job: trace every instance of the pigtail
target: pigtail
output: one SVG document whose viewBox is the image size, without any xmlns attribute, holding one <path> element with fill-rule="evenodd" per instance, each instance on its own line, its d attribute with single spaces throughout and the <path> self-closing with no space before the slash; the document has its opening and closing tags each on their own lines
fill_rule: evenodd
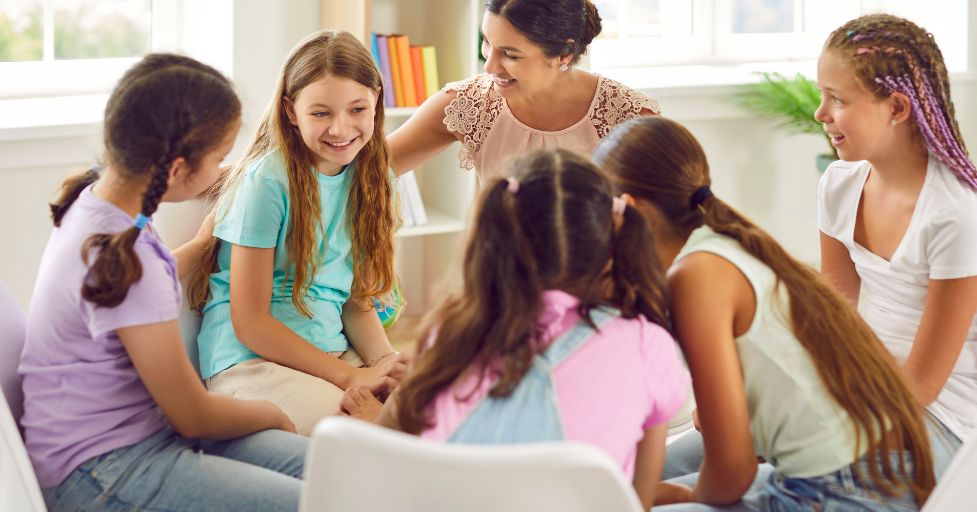
<svg viewBox="0 0 977 512">
<path fill-rule="evenodd" d="M 84 189 L 98 180 L 101 167 L 95 166 L 88 170 L 69 177 L 63 182 L 61 193 L 56 201 L 49 204 L 52 220 L 55 227 L 60 227 L 61 220 Z"/>
<path fill-rule="evenodd" d="M 613 302 L 620 305 L 623 316 L 628 317 L 643 315 L 649 320 L 670 331 L 667 290 L 663 273 L 656 252 L 652 233 L 640 213 L 631 207 L 627 207 L 623 214 L 623 221 L 613 238 L 611 276 L 613 284 Z"/>
<path fill-rule="evenodd" d="M 85 300 L 102 307 L 115 307 L 122 303 L 132 285 L 142 278 L 142 264 L 133 247 L 142 231 L 140 227 L 133 226 L 114 235 L 104 234 L 91 235 L 82 246 L 82 259 L 88 266 L 93 251 L 98 252 L 90 266 L 88 275 L 82 287 L 81 294 Z M 160 199 L 167 189 L 168 165 L 159 164 L 143 199 L 142 214 L 149 218 L 156 211 Z"/>
<path fill-rule="evenodd" d="M 474 224 L 464 261 L 465 286 L 462 292 L 451 297 L 428 319 L 427 334 L 435 333 L 433 343 L 418 354 L 412 374 L 399 389 L 399 424 L 405 432 L 416 434 L 431 426 L 426 414 L 429 405 L 439 393 L 446 389 L 469 367 L 479 368 L 485 379 L 489 362 L 499 368 L 499 378 L 489 395 L 497 397 L 510 395 L 531 366 L 537 347 L 538 328 L 536 323 L 541 310 L 543 288 L 539 276 L 532 244 L 527 238 L 519 217 L 518 193 L 510 192 L 506 181 L 499 180 L 486 187 Z"/>
</svg>

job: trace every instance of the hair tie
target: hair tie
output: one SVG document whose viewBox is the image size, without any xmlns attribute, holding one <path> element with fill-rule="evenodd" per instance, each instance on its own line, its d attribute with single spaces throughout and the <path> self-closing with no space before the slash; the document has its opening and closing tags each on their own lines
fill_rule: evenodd
<svg viewBox="0 0 977 512">
<path fill-rule="evenodd" d="M 612 198 L 612 215 L 619 216 L 624 214 L 626 209 L 627 205 L 626 201 L 621 196 L 617 196 Z"/>
<path fill-rule="evenodd" d="M 151 218 L 141 213 L 139 213 L 134 217 L 133 224 L 136 228 L 140 230 L 144 229 L 150 220 Z"/>
<path fill-rule="evenodd" d="M 692 209 L 694 209 L 701 205 L 708 198 L 714 196 L 709 186 L 707 185 L 699 188 L 693 193 L 690 199 L 690 205 Z"/>
<path fill-rule="evenodd" d="M 507 189 L 508 192 L 514 195 L 518 193 L 520 187 L 520 183 L 515 177 L 510 177 L 505 179 L 508 182 Z"/>
</svg>

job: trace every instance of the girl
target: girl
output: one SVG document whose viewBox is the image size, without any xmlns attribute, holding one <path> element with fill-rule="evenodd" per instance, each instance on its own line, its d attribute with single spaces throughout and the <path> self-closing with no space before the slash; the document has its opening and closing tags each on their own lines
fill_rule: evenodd
<svg viewBox="0 0 977 512">
<path fill-rule="evenodd" d="M 381 79 L 368 50 L 349 33 L 324 31 L 312 34 L 293 49 L 284 66 L 275 95 L 243 161 L 233 169 L 224 187 L 209 260 L 214 266 L 197 274 L 190 286 L 191 305 L 203 309 L 203 321 L 198 338 L 201 374 L 210 390 L 235 396 L 268 399 L 278 404 L 295 423 L 299 433 L 307 436 L 320 418 L 336 413 L 344 389 L 356 384 L 377 388 L 400 376 L 405 365 L 389 344 L 371 298 L 387 294 L 394 285 L 393 256 L 393 183 L 388 171 L 389 150 L 384 139 Z"/>
<path fill-rule="evenodd" d="M 923 503 L 934 485 L 931 456 L 920 411 L 897 368 L 871 330 L 815 272 L 788 255 L 772 238 L 711 193 L 707 160 L 700 145 L 684 127 L 664 118 L 644 118 L 627 122 L 608 137 L 594 156 L 657 232 L 657 259 L 670 267 L 668 281 L 674 327 L 691 372 L 705 450 L 700 473 L 683 480 L 695 488 L 669 485 L 660 502 L 694 501 L 724 506 L 743 497 L 742 510 L 914 510 Z M 751 492 L 745 495 L 757 471 L 757 454 L 770 463 L 761 469 Z"/>
<path fill-rule="evenodd" d="M 661 271 L 651 254 L 653 243 L 641 215 L 611 195 L 609 182 L 587 161 L 566 150 L 535 152 L 514 164 L 514 178 L 487 183 L 464 260 L 464 289 L 437 308 L 428 329 L 430 344 L 420 350 L 411 375 L 381 409 L 379 424 L 432 439 L 469 443 L 506 443 L 568 439 L 594 444 L 610 454 L 633 481 L 646 508 L 652 504 L 663 457 L 667 421 L 687 399 L 688 374 L 666 329 L 668 322 Z M 380 405 L 368 392 L 356 389 L 347 393 L 343 408 L 352 415 L 371 416 Z"/>
<path fill-rule="evenodd" d="M 824 96 L 816 115 L 843 160 L 830 167 L 820 181 L 818 222 L 821 233 L 822 273 L 858 310 L 897 360 L 918 402 L 925 407 L 938 479 L 965 438 L 977 435 L 977 327 L 974 323 L 977 298 L 977 171 L 968 156 L 954 114 L 946 68 L 933 36 L 909 21 L 888 15 L 870 15 L 848 22 L 830 35 L 818 64 L 818 81 Z"/>
<path fill-rule="evenodd" d="M 28 319 L 27 338 L 20 366 L 25 396 L 24 437 L 48 506 L 51 510 L 297 510 L 306 439 L 277 429 L 295 431 L 287 416 L 271 402 L 242 400 L 206 392 L 184 350 L 178 325 L 180 279 L 199 261 L 210 232 L 206 223 L 196 238 L 170 255 L 149 221 L 161 201 L 180 201 L 197 196 L 216 181 L 221 160 L 228 154 L 240 126 L 240 104 L 228 81 L 214 69 L 186 57 L 154 53 L 126 72 L 108 100 L 104 125 L 107 168 L 68 179 L 60 198 L 51 206 L 55 227 L 43 256 Z"/>
<path fill-rule="evenodd" d="M 415 114 L 389 137 L 396 170 L 401 173 L 417 168 L 456 141 L 462 142 L 460 158 L 462 168 L 476 169 L 480 181 L 500 177 L 510 159 L 536 149 L 561 147 L 588 157 L 601 139 L 616 125 L 635 116 L 657 114 L 660 109 L 656 101 L 619 83 L 575 67 L 602 27 L 598 10 L 591 0 L 488 0 L 482 26 L 485 73 L 447 86 L 423 103 Z"/>
</svg>

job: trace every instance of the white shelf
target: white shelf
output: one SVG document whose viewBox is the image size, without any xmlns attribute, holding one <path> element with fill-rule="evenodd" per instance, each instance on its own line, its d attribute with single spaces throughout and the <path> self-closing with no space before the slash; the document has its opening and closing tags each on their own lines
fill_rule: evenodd
<svg viewBox="0 0 977 512">
<path fill-rule="evenodd" d="M 459 233 L 465 229 L 465 224 L 464 220 L 436 211 L 427 211 L 428 222 L 424 224 L 400 229 L 395 235 L 399 238 L 405 238 L 440 234 Z"/>
<path fill-rule="evenodd" d="M 418 107 L 385 107 L 385 117 L 390 118 L 407 118 L 414 114 L 417 111 Z"/>
</svg>

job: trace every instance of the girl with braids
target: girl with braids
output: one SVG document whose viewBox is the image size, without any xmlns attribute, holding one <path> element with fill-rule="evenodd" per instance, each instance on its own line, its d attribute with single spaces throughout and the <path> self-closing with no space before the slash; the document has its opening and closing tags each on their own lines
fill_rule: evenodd
<svg viewBox="0 0 977 512">
<path fill-rule="evenodd" d="M 869 15 L 848 22 L 830 34 L 818 65 L 818 80 L 824 97 L 816 114 L 843 160 L 828 168 L 820 183 L 818 220 L 821 233 L 822 272 L 857 309 L 902 367 L 902 371 L 919 404 L 925 408 L 938 479 L 963 440 L 977 434 L 977 325 L 973 319 L 977 310 L 977 171 L 966 150 L 954 113 L 946 68 L 933 36 L 910 21 L 888 15 Z"/>
<path fill-rule="evenodd" d="M 917 510 L 934 486 L 931 456 L 922 414 L 896 365 L 871 330 L 848 304 L 813 270 L 790 256 L 775 240 L 713 194 L 705 153 L 690 132 L 676 122 L 662 118 L 641 118 L 624 123 L 597 148 L 595 159 L 656 231 L 657 259 L 670 267 L 667 277 L 673 325 L 691 372 L 705 452 L 700 471 L 665 485 L 658 504 L 692 501 L 701 503 L 662 510 L 706 510 L 743 500 L 729 509 L 792 511 L 825 510 Z M 770 463 L 757 467 L 757 454 Z"/>
<path fill-rule="evenodd" d="M 381 77 L 368 50 L 348 32 L 320 31 L 300 42 L 287 57 L 276 91 L 243 161 L 233 169 L 222 190 L 214 236 L 205 267 L 188 284 L 191 305 L 204 315 L 198 339 L 201 374 L 210 390 L 241 397 L 266 398 L 278 404 L 292 419 L 300 434 L 308 435 L 320 418 L 337 413 L 343 390 L 357 383 L 377 389 L 393 385 L 403 372 L 404 362 L 391 346 L 373 306 L 372 297 L 387 295 L 394 287 L 393 236 L 395 225 L 393 180 L 389 172 L 389 149 L 384 139 Z"/>
<path fill-rule="evenodd" d="M 609 453 L 633 481 L 645 508 L 652 504 L 662 462 L 668 420 L 685 401 L 689 377 L 669 333 L 664 284 L 654 255 L 651 235 L 639 213 L 611 194 L 610 183 L 591 163 L 565 150 L 533 152 L 513 164 L 513 178 L 486 183 L 466 253 L 463 290 L 445 300 L 433 313 L 428 324 L 429 343 L 420 349 L 409 375 L 382 407 L 367 391 L 352 389 L 344 399 L 344 409 L 352 415 L 369 418 L 379 413 L 379 424 L 431 439 L 463 443 L 493 444 L 569 439 L 593 444 Z"/>
<path fill-rule="evenodd" d="M 104 122 L 105 168 L 101 173 L 93 171 L 67 179 L 60 198 L 50 206 L 55 226 L 42 260 L 28 318 L 27 339 L 19 369 L 23 377 L 26 410 L 22 420 L 26 444 L 49 510 L 165 510 L 178 511 L 297 510 L 307 440 L 296 434 L 287 416 L 271 402 L 244 400 L 206 392 L 186 354 L 179 330 L 180 279 L 198 263 L 213 226 L 206 223 L 194 240 L 170 254 L 149 222 L 160 202 L 185 200 L 199 195 L 218 180 L 220 163 L 230 150 L 240 126 L 241 105 L 228 80 L 212 68 L 180 55 L 150 54 L 125 73 L 108 100 Z"/>
</svg>

